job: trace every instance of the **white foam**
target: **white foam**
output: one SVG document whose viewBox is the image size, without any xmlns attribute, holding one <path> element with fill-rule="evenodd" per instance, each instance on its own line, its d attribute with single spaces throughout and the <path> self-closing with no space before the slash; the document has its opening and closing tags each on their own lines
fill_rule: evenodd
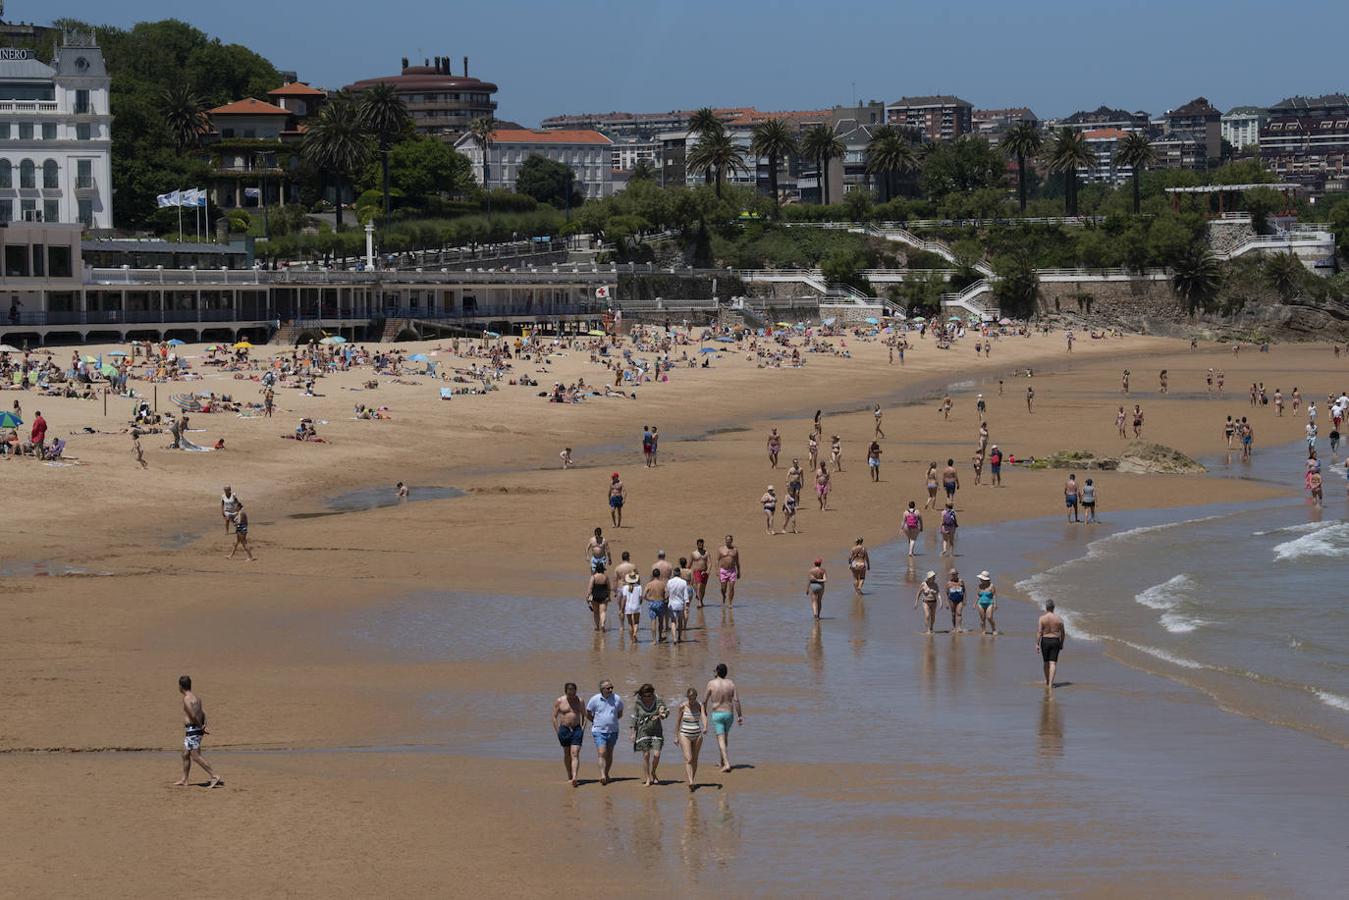
<svg viewBox="0 0 1349 900">
<path fill-rule="evenodd" d="M 1120 641 L 1120 643 L 1140 652 L 1187 669 L 1207 669 L 1212 667 L 1188 658 L 1179 656 L 1162 649 L 1127 641 Z"/>
<path fill-rule="evenodd" d="M 1252 532 L 1252 536 L 1266 536 L 1278 534 L 1304 534 L 1310 532 L 1316 531 L 1327 526 L 1327 523 L 1319 522 L 1307 522 L 1264 531 L 1258 531 Z"/>
<path fill-rule="evenodd" d="M 1273 548 L 1276 561 L 1284 561 L 1295 560 L 1307 557 L 1323 557 L 1340 558 L 1349 557 L 1349 523 L 1321 523 L 1321 527 L 1298 538 L 1278 544 Z"/>
<path fill-rule="evenodd" d="M 1171 610 L 1187 597 L 1188 593 L 1196 586 L 1193 580 L 1186 575 L 1180 574 L 1160 584 L 1154 585 L 1135 595 L 1135 601 L 1146 607 L 1157 610 Z"/>
<path fill-rule="evenodd" d="M 1347 697 L 1330 692 L 1318 690 L 1314 692 L 1318 699 L 1323 703 L 1334 708 L 1344 711 L 1349 712 L 1349 697 Z"/>
<path fill-rule="evenodd" d="M 1160 617 L 1159 622 L 1168 632 L 1176 634 L 1183 634 L 1195 631 L 1198 628 L 1210 623 L 1204 620 L 1190 617 L 1174 612 L 1166 612 Z"/>
</svg>

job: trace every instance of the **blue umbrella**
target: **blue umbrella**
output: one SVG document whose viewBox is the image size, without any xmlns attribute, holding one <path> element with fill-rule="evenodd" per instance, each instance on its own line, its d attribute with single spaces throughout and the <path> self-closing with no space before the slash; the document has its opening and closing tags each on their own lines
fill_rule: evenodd
<svg viewBox="0 0 1349 900">
<path fill-rule="evenodd" d="M 128 355 L 128 354 L 122 351 L 110 351 L 105 355 L 112 357 L 124 357 Z"/>
<path fill-rule="evenodd" d="M 428 361 L 428 357 L 424 354 L 415 354 L 409 357 L 409 361 L 416 362 L 423 362 Z"/>
<path fill-rule="evenodd" d="M 166 343 L 170 346 L 174 346 L 174 347 L 183 345 L 185 342 L 179 339 L 171 339 Z"/>
<path fill-rule="evenodd" d="M 718 352 L 717 348 L 708 348 L 704 347 L 697 352 L 704 354 L 712 354 Z"/>
<path fill-rule="evenodd" d="M 731 343 L 735 342 L 735 339 L 729 336 L 722 336 L 715 339 L 719 342 Z"/>
<path fill-rule="evenodd" d="M 11 411 L 2 411 L 0 414 L 0 428 L 16 428 L 23 424 L 23 420 Z"/>
<path fill-rule="evenodd" d="M 873 317 L 868 317 L 864 320 L 866 324 L 875 325 L 879 324 L 878 318 Z"/>
</svg>

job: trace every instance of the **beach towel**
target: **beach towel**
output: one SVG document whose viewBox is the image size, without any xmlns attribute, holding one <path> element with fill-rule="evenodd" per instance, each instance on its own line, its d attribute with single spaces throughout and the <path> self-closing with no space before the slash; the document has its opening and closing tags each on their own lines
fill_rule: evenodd
<svg viewBox="0 0 1349 900">
<path fill-rule="evenodd" d="M 453 391 L 451 388 L 443 387 L 439 390 L 441 400 L 450 400 L 453 395 Z"/>
</svg>

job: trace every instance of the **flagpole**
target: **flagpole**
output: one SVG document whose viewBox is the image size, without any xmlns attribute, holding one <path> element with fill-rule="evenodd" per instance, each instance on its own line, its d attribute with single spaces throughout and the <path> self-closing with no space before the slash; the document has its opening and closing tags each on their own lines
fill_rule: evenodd
<svg viewBox="0 0 1349 900">
<path fill-rule="evenodd" d="M 178 221 L 179 243 L 182 243 L 183 239 L 182 220 L 182 198 L 181 187 L 177 192 L 177 196 L 175 199 L 178 210 Z"/>
<path fill-rule="evenodd" d="M 210 241 L 209 210 L 209 181 L 207 181 L 208 187 L 204 189 L 202 195 L 204 202 L 204 209 L 203 220 L 208 242 Z"/>
</svg>

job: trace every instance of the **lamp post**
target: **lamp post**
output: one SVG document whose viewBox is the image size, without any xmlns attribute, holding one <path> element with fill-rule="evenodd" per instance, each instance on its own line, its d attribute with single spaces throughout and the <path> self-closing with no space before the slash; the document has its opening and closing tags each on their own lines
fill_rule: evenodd
<svg viewBox="0 0 1349 900">
<path fill-rule="evenodd" d="M 373 219 L 365 224 L 366 246 L 366 264 L 367 270 L 374 270 L 374 251 L 373 247 L 374 227 Z"/>
</svg>

